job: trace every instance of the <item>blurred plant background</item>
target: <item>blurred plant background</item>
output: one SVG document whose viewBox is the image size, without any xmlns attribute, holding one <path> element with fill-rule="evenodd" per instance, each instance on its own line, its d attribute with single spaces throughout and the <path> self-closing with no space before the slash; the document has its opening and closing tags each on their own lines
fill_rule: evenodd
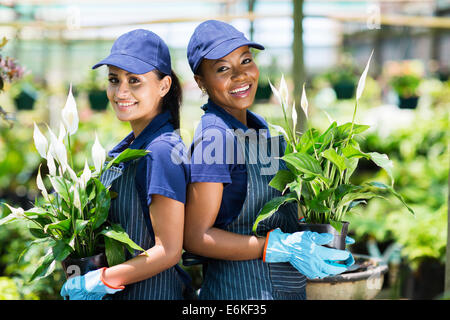
<svg viewBox="0 0 450 320">
<path fill-rule="evenodd" d="M 117 1 L 75 1 L 71 6 L 62 1 L 38 1 L 0 0 L 0 36 L 8 39 L 1 52 L 0 67 L 6 70 L 5 57 L 14 57 L 24 69 L 23 77 L 11 82 L 3 80 L 0 101 L 0 201 L 28 209 L 38 195 L 35 181 L 40 159 L 33 143 L 33 121 L 38 124 L 48 123 L 54 130 L 71 82 L 80 115 L 80 123 L 76 141 L 73 145 L 75 167 L 81 169 L 97 134 L 103 146 L 108 150 L 118 143 L 130 130 L 129 125 L 118 121 L 105 98 L 106 67 L 91 71 L 91 66 L 107 55 L 113 42 L 121 34 L 139 26 L 157 32 L 170 46 L 173 67 L 183 84 L 184 94 L 181 122 L 183 140 L 188 146 L 202 113 L 200 107 L 206 100 L 194 81 L 186 60 L 186 46 L 195 26 L 203 19 L 215 18 L 229 21 L 249 37 L 265 46 L 266 50 L 254 53 L 260 72 L 260 79 L 255 104 L 252 109 L 274 124 L 282 124 L 281 113 L 272 96 L 268 80 L 277 86 L 282 73 L 287 81 L 291 95 L 298 99 L 298 89 L 305 81 L 309 107 L 309 125 L 322 129 L 328 126 L 329 117 L 341 124 L 351 121 L 356 83 L 373 48 L 374 57 L 357 114 L 357 123 L 370 125 L 371 129 L 361 136 L 362 151 L 386 153 L 394 163 L 395 188 L 415 210 L 417 216 L 411 216 L 396 199 L 372 200 L 349 215 L 350 232 L 357 242 L 350 248 L 352 252 L 381 256 L 390 267 L 379 299 L 436 299 L 443 293 L 447 239 L 449 153 L 450 133 L 449 127 L 450 91 L 448 49 L 450 45 L 450 4 L 445 1 L 280 1 L 253 0 L 191 1 L 188 6 L 182 1 L 153 1 L 146 3 L 139 1 L 124 5 Z M 59 290 L 65 278 L 59 265 L 52 276 L 29 283 L 28 279 L 46 248 L 36 245 L 25 255 L 20 254 L 32 241 L 26 224 L 0 226 L 0 299 L 60 299 Z M 363 161 L 353 178 L 388 182 L 382 171 Z M 185 267 L 193 278 L 195 288 L 201 285 L 201 266 Z M 303 22 L 299 41 L 294 17 Z M 129 25 L 114 25 L 117 17 Z M 301 47 L 302 56 L 292 48 L 299 43 Z M 0 218 L 7 213 L 5 206 L 0 206 Z M 432 24 L 424 20 L 423 16 L 436 18 Z M 299 4 L 302 10 L 302 19 L 297 17 Z"/>
</svg>

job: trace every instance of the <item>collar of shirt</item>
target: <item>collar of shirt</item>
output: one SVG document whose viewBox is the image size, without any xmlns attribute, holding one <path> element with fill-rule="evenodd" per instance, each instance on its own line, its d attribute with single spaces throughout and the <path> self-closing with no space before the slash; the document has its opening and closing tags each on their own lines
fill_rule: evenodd
<svg viewBox="0 0 450 320">
<path fill-rule="evenodd" d="M 245 125 L 221 107 L 216 104 L 210 99 L 208 99 L 208 103 L 200 107 L 207 113 L 212 113 L 216 115 L 222 119 L 230 128 L 235 129 L 242 129 L 244 132 L 250 128 L 252 128 L 258 131 L 260 129 L 266 129 L 267 131 L 268 137 L 270 137 L 269 129 L 267 124 L 262 117 L 259 116 L 247 109 L 247 124 L 251 126 L 247 126 Z"/>
<path fill-rule="evenodd" d="M 169 122 L 172 118 L 169 110 L 157 115 L 146 127 L 136 139 L 134 139 L 134 133 L 130 132 L 124 139 L 111 150 L 108 152 L 108 156 L 115 157 L 127 148 L 134 149 L 140 149 L 156 138 L 161 132 L 159 131 L 165 126 L 167 126 L 167 130 L 163 130 L 164 132 L 169 131 L 173 131 L 173 126 Z"/>
</svg>

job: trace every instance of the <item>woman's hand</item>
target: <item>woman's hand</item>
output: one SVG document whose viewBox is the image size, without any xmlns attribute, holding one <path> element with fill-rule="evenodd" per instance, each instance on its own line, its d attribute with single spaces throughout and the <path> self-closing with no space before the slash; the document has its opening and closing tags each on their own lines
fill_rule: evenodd
<svg viewBox="0 0 450 320">
<path fill-rule="evenodd" d="M 221 205 L 223 189 L 223 183 L 218 183 L 197 182 L 188 185 L 184 238 L 184 248 L 189 252 L 206 257 L 228 260 L 244 260 L 261 258 L 265 241 L 264 237 L 260 237 L 237 234 L 213 227 L 215 221 Z"/>
</svg>

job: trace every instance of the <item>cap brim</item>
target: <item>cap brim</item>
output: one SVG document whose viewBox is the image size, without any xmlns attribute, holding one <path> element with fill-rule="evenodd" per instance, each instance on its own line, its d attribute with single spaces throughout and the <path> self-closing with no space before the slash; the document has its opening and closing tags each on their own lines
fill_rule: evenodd
<svg viewBox="0 0 450 320">
<path fill-rule="evenodd" d="M 157 68 L 156 67 L 145 62 L 132 56 L 126 55 L 116 54 L 112 54 L 98 63 L 91 68 L 95 69 L 103 65 L 111 65 L 119 68 L 131 73 L 138 74 L 143 74 L 151 71 Z"/>
<path fill-rule="evenodd" d="M 204 58 L 209 59 L 219 59 L 227 55 L 238 48 L 242 47 L 243 46 L 247 46 L 255 48 L 261 50 L 265 50 L 264 46 L 261 45 L 255 42 L 249 41 L 246 39 L 233 39 L 224 42 L 220 44 L 205 55 Z"/>
</svg>

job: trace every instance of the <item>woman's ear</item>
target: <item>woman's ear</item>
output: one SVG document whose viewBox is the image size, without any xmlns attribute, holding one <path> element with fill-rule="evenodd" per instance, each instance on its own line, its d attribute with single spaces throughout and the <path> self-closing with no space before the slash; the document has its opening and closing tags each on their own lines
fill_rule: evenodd
<svg viewBox="0 0 450 320">
<path fill-rule="evenodd" d="M 162 79 L 160 81 L 160 96 L 163 97 L 169 92 L 172 83 L 172 79 L 171 77 L 167 75 Z"/>
<path fill-rule="evenodd" d="M 194 75 L 194 79 L 196 82 L 201 91 L 204 93 L 206 92 L 206 86 L 205 88 L 202 76 L 198 75 Z"/>
</svg>

